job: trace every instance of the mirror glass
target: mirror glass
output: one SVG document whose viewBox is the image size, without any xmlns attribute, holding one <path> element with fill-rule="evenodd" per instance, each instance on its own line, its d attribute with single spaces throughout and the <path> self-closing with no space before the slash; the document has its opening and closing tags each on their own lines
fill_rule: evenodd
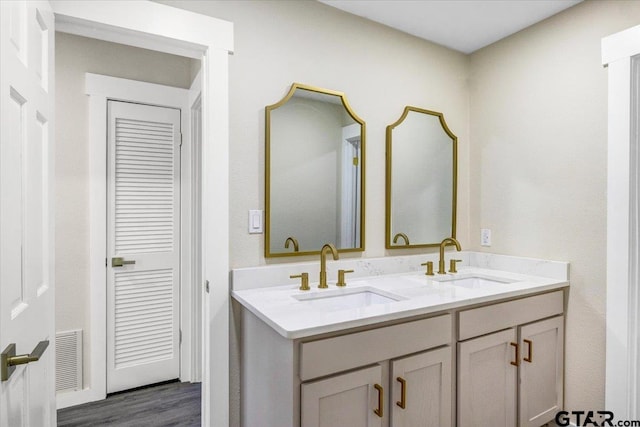
<svg viewBox="0 0 640 427">
<path fill-rule="evenodd" d="M 363 193 L 364 149 L 365 124 L 351 109 L 343 93 L 294 83 L 289 92 L 281 101 L 265 108 L 266 149 L 265 203 L 266 207 L 265 257 L 305 255 L 318 253 L 324 244 L 331 243 L 340 251 L 362 251 L 364 247 Z"/>
<path fill-rule="evenodd" d="M 386 245 L 387 249 L 415 247 L 437 246 L 445 237 L 455 237 L 457 153 L 457 138 L 448 128 L 441 113 L 412 107 L 405 107 L 403 114 L 398 121 L 387 127 L 386 220 Z"/>
</svg>

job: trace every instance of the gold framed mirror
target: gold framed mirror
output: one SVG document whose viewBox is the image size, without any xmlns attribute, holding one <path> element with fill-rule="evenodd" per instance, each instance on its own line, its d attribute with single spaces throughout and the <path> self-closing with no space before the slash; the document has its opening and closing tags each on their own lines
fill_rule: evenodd
<svg viewBox="0 0 640 427">
<path fill-rule="evenodd" d="M 456 237 L 457 158 L 457 137 L 449 130 L 442 113 L 409 106 L 407 106 L 398 120 L 386 128 L 386 213 L 385 248 L 392 249 L 427 247 L 437 246 L 445 237 Z"/>
<path fill-rule="evenodd" d="M 332 243 L 341 252 L 364 251 L 365 122 L 353 112 L 344 93 L 298 83 L 294 83 L 282 100 L 265 108 L 265 257 L 279 257 L 318 254 L 325 243 Z"/>
</svg>

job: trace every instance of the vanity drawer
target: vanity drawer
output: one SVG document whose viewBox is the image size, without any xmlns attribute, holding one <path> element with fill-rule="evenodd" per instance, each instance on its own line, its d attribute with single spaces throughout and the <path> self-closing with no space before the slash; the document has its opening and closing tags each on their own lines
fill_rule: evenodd
<svg viewBox="0 0 640 427">
<path fill-rule="evenodd" d="M 360 332 L 300 344 L 300 377 L 303 381 L 390 359 L 443 345 L 450 344 L 452 337 L 452 321 L 450 313 L 432 318 L 426 319 Z"/>
<path fill-rule="evenodd" d="M 563 313 L 563 290 L 496 304 L 459 312 L 459 341 L 486 334 Z"/>
</svg>

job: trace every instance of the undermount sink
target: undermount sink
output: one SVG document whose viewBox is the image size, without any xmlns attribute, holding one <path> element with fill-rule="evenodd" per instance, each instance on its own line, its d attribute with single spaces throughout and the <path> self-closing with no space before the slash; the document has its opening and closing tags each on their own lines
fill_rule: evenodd
<svg viewBox="0 0 640 427">
<path fill-rule="evenodd" d="M 478 275 L 473 275 L 469 276 L 456 276 L 433 280 L 450 285 L 473 289 L 483 288 L 507 284 L 516 282 L 515 280 Z"/>
<path fill-rule="evenodd" d="M 335 311 L 348 309 L 361 308 L 373 305 L 393 303 L 403 298 L 370 288 L 358 288 L 358 289 L 334 291 L 316 292 L 306 295 L 297 295 L 292 297 L 308 305 L 312 308 L 327 311 Z"/>
</svg>

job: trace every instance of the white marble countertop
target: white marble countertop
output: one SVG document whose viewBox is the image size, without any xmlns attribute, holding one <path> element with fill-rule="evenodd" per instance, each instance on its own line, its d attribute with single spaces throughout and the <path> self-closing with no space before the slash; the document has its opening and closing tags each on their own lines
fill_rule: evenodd
<svg viewBox="0 0 640 427">
<path fill-rule="evenodd" d="M 568 264 L 564 263 L 567 277 L 547 277 L 472 266 L 462 266 L 457 274 L 427 276 L 422 272 L 411 272 L 347 279 L 347 287 L 337 288 L 334 281 L 330 283 L 329 289 L 317 289 L 317 283 L 311 283 L 311 291 L 300 291 L 297 284 L 232 290 L 232 297 L 285 338 L 294 339 L 356 327 L 459 308 L 475 304 L 495 301 L 568 287 Z M 335 295 L 356 293 L 366 290 L 394 299 L 390 302 L 374 304 L 357 308 L 320 307 L 313 299 L 319 297 L 327 298 Z M 445 281 L 455 278 L 463 278 L 472 276 L 480 276 L 510 282 L 487 284 L 473 288 L 454 285 Z"/>
</svg>

